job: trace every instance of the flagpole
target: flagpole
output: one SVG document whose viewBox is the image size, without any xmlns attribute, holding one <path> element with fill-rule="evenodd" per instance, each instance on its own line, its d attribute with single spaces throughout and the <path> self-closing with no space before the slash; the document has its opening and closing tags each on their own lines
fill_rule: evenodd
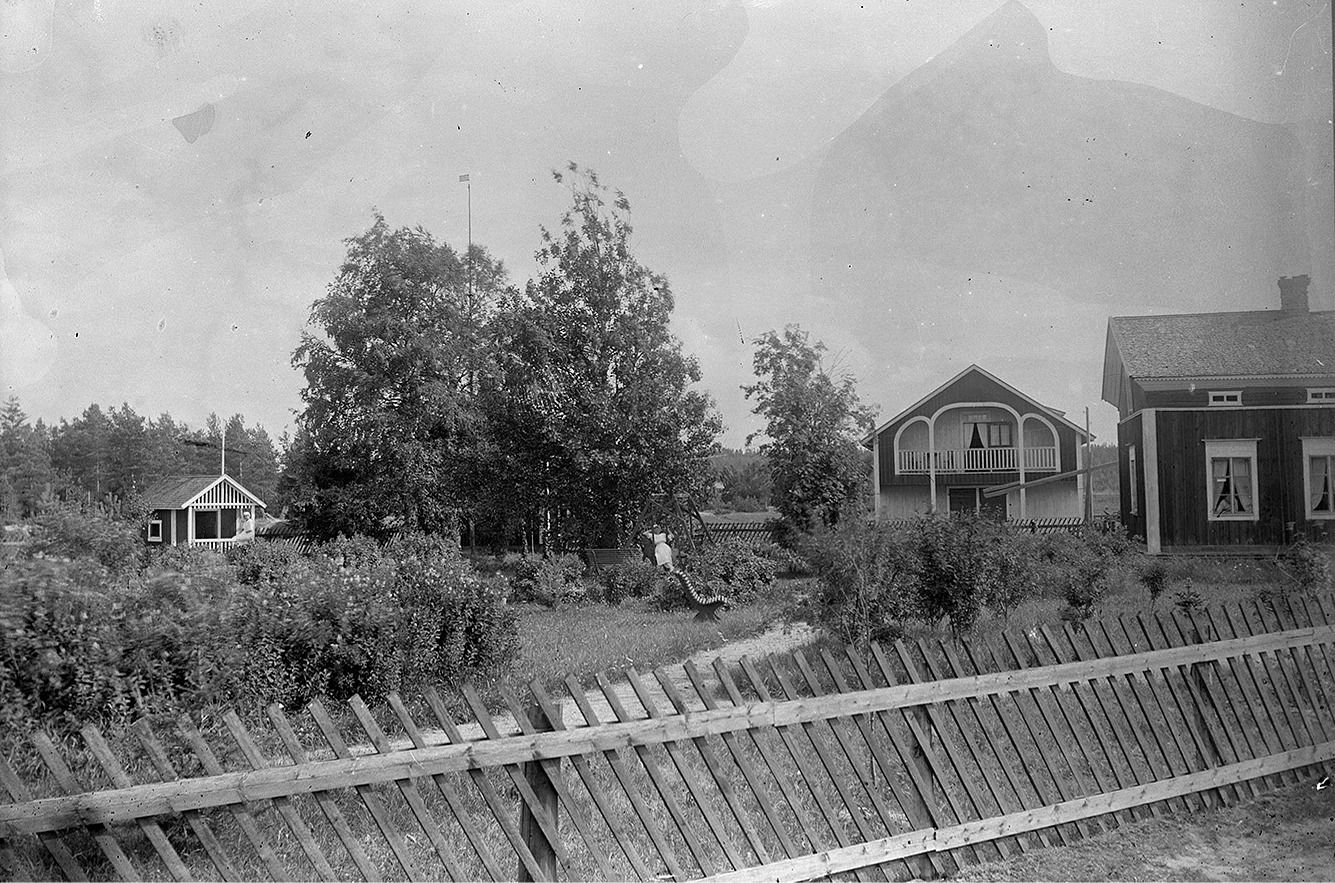
<svg viewBox="0 0 1335 883">
<path fill-rule="evenodd" d="M 473 286 L 473 274 L 471 250 L 472 246 L 471 223 L 471 176 L 468 172 L 459 176 L 459 181 L 467 185 L 467 236 L 468 240 L 467 255 L 468 290 L 470 320 L 472 319 L 475 309 Z"/>
</svg>

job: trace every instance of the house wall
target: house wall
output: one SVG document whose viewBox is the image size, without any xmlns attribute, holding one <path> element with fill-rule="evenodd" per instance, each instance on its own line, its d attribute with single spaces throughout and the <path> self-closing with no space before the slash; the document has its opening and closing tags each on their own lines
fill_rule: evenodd
<svg viewBox="0 0 1335 883">
<path fill-rule="evenodd" d="M 1079 495 L 1077 480 L 1074 476 L 1068 479 L 1028 488 L 1026 492 L 1026 519 L 1083 517 L 1083 505 Z M 1018 519 L 1020 510 L 1019 491 L 1015 490 L 1007 494 L 1007 518 Z"/>
<path fill-rule="evenodd" d="M 186 545 L 189 540 L 189 515 L 188 510 L 183 509 L 174 511 L 176 522 L 176 545 Z"/>
<path fill-rule="evenodd" d="M 1220 408 L 1196 410 L 1161 410 L 1156 412 L 1158 448 L 1159 514 L 1160 537 L 1164 548 L 1201 546 L 1280 545 L 1292 540 L 1285 526 L 1290 523 L 1313 539 L 1325 533 L 1330 522 L 1307 522 L 1303 485 L 1302 436 L 1335 437 L 1335 407 L 1315 406 L 1274 409 Z M 1209 495 L 1203 439 L 1231 439 L 1257 438 L 1257 521 L 1208 521 Z"/>
<path fill-rule="evenodd" d="M 1143 407 L 1157 408 L 1172 407 L 1188 408 L 1209 407 L 1209 395 L 1210 391 L 1241 390 L 1243 406 L 1305 405 L 1307 401 L 1307 383 L 1298 380 L 1298 385 L 1272 385 L 1250 388 L 1243 383 L 1224 381 L 1208 381 L 1197 383 L 1195 389 L 1147 390 L 1142 393 Z M 1310 385 L 1314 387 L 1327 387 L 1333 385 L 1328 381 L 1313 380 Z"/>
<path fill-rule="evenodd" d="M 925 485 L 919 486 L 899 486 L 883 488 L 880 494 L 881 504 L 879 519 L 886 520 L 908 518 L 931 512 L 930 489 Z"/>
<path fill-rule="evenodd" d="M 937 393 L 881 430 L 878 436 L 878 465 L 881 489 L 902 485 L 915 485 L 928 481 L 924 475 L 897 475 L 894 448 L 895 435 L 900 426 L 918 416 L 930 417 L 941 408 L 960 402 L 999 402 L 1012 407 L 1021 414 L 1036 411 L 1033 404 L 980 374 L 971 372 Z M 1057 428 L 1060 466 L 1063 471 L 1076 468 L 1076 453 L 1079 442 L 1077 432 L 1053 417 L 1044 414 Z M 936 449 L 964 447 L 959 438 L 962 413 L 944 413 L 937 422 Z M 906 429 L 900 443 L 907 449 L 925 450 L 927 446 L 927 426 L 921 422 Z M 997 482 L 988 482 L 992 476 L 964 476 L 961 484 L 997 483 L 1016 480 L 1018 472 L 1009 472 L 1001 475 Z M 967 408 L 968 413 L 995 411 L 998 420 L 1005 419 L 1013 422 L 1013 416 L 1003 409 Z M 1032 433 L 1042 428 L 1044 434 L 1035 438 L 1046 438 L 1046 428 L 1039 422 L 1030 420 L 1026 426 L 1026 442 Z M 1035 444 L 1050 445 L 1051 441 L 1043 440 Z M 942 486 L 942 476 L 938 474 L 938 486 Z"/>
<path fill-rule="evenodd" d="M 1131 536 L 1142 538 L 1146 536 L 1145 505 L 1146 500 L 1144 474 L 1145 461 L 1143 435 L 1143 416 L 1138 413 L 1119 423 L 1118 430 L 1119 490 L 1121 522 Z M 1138 504 L 1135 514 L 1131 510 L 1130 449 L 1133 445 L 1137 450 L 1137 469 L 1135 497 Z"/>
</svg>

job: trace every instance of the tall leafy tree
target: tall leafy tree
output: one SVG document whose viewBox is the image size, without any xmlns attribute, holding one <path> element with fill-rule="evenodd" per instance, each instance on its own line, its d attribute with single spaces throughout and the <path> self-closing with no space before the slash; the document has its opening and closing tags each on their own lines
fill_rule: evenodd
<svg viewBox="0 0 1335 883">
<path fill-rule="evenodd" d="M 28 424 L 28 419 L 16 397 L 10 397 L 0 408 L 0 518 L 17 519 L 32 516 L 52 491 L 53 476 L 50 463 L 49 444 L 46 429 L 40 421 L 34 426 Z"/>
<path fill-rule="evenodd" d="M 849 372 L 824 364 L 825 346 L 796 325 L 788 325 L 781 335 L 771 330 L 754 341 L 757 346 L 753 361 L 756 384 L 742 386 L 747 398 L 756 400 L 752 411 L 765 419 L 767 441 L 758 448 L 768 458 L 772 479 L 772 503 L 797 529 L 808 530 L 819 524 L 834 524 L 866 490 L 868 467 L 858 440 L 872 425 L 874 410 L 859 403 L 855 379 Z M 747 440 L 750 444 L 760 433 L 753 433 Z"/>
<path fill-rule="evenodd" d="M 459 464 L 466 460 L 478 434 L 474 387 L 481 366 L 478 351 L 481 325 L 492 288 L 504 280 L 504 268 L 479 248 L 472 253 L 472 273 L 447 244 L 437 242 L 422 228 L 391 229 L 379 213 L 368 231 L 347 241 L 347 257 L 324 297 L 314 304 L 309 322 L 319 333 L 305 333 L 292 362 L 305 373 L 304 410 L 297 420 L 300 443 L 288 452 L 301 460 L 287 465 L 306 485 L 285 489 L 294 514 L 317 534 L 379 533 L 391 528 L 453 532 L 461 498 Z"/>
<path fill-rule="evenodd" d="M 538 278 L 506 303 L 492 326 L 500 403 L 487 407 L 495 428 L 503 428 L 497 441 L 515 493 L 555 514 L 559 542 L 575 545 L 610 545 L 624 541 L 650 494 L 702 490 L 709 480 L 708 457 L 715 449 L 722 423 L 708 395 L 691 387 L 701 378 L 697 361 L 686 355 L 668 327 L 674 302 L 667 279 L 641 265 L 631 250 L 630 206 L 624 194 L 601 185 L 595 173 L 572 164 L 553 178 L 569 188 L 572 202 L 556 230 L 543 229 Z"/>
</svg>

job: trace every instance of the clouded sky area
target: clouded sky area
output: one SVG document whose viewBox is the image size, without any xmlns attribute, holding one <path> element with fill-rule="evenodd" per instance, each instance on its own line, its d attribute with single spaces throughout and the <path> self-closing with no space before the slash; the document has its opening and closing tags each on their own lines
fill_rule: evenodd
<svg viewBox="0 0 1335 883">
<path fill-rule="evenodd" d="M 471 174 L 473 238 L 504 260 L 516 285 L 534 275 L 540 225 L 555 225 L 568 197 L 549 172 L 574 159 L 630 198 L 638 258 L 670 279 L 677 303 L 673 325 L 723 411 L 731 446 L 759 427 L 738 387 L 751 381 L 751 338 L 792 321 L 809 328 L 859 380 L 863 398 L 890 416 L 973 362 L 1079 421 L 1086 405 L 1103 441 L 1114 435 L 1115 410 L 1098 400 L 1103 341 L 1108 315 L 1277 307 L 1276 275 L 1310 273 L 1314 308 L 1335 309 L 1331 168 L 1331 13 L 1327 3 L 1281 0 L 1223 4 L 1186 0 L 1035 0 L 999 11 L 999 0 L 693 0 L 517 2 L 226 3 L 19 0 L 0 4 L 0 397 L 16 394 L 33 417 L 73 417 L 94 401 L 201 424 L 209 413 L 240 413 L 277 435 L 290 426 L 303 380 L 289 363 L 311 306 L 334 276 L 348 238 L 367 229 L 377 208 L 392 226 L 422 226 L 462 251 L 467 235 L 466 193 L 458 175 Z M 1170 174 L 1166 196 L 1192 208 L 1245 186 L 1277 191 L 1258 214 L 1226 208 L 1210 243 L 1184 219 L 1181 253 L 1153 251 L 1154 268 L 1114 267 L 1095 241 L 1146 218 L 1101 191 L 1088 238 L 1008 237 L 1009 226 L 1038 224 L 1039 206 L 968 234 L 933 239 L 914 224 L 956 229 L 888 184 L 952 176 L 931 139 L 961 123 L 950 80 L 973 68 L 945 53 L 987 20 L 999 30 L 977 44 L 1049 57 L 1073 103 L 1150 120 L 1171 139 L 1138 161 Z M 980 124 L 998 131 L 997 175 L 1049 172 L 1025 135 L 1072 111 L 1019 75 Z M 1212 275 L 1195 267 L 1212 246 L 1247 256 L 1245 266 Z M 997 214 L 995 195 L 951 197 L 944 212 Z M 883 219 L 858 231 L 828 208 L 835 192 L 842 208 Z M 1286 172 L 1271 183 L 1269 144 L 1281 144 Z M 848 158 L 893 156 L 894 176 Z M 1072 273 L 1041 241 L 1070 242 Z M 1164 158 L 1193 149 L 1211 156 L 1192 166 Z M 958 180 L 992 174 L 971 159 Z M 1060 214 L 1063 231 L 1086 222 Z"/>
</svg>

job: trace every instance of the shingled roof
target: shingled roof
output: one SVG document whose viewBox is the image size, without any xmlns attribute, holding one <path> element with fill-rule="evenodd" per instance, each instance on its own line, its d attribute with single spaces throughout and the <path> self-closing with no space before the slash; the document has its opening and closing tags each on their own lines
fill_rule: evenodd
<svg viewBox="0 0 1335 883">
<path fill-rule="evenodd" d="M 220 481 L 225 481 L 253 500 L 255 505 L 264 505 L 261 501 L 230 477 L 213 474 L 190 474 L 165 477 L 149 486 L 142 494 L 146 508 L 151 510 L 184 508 L 203 493 Z"/>
<path fill-rule="evenodd" d="M 1159 378 L 1262 377 L 1320 375 L 1335 375 L 1335 311 L 1304 312 L 1265 310 L 1259 311 L 1120 317 L 1109 319 L 1109 343 L 1114 345 L 1126 375 L 1139 380 Z"/>
</svg>

